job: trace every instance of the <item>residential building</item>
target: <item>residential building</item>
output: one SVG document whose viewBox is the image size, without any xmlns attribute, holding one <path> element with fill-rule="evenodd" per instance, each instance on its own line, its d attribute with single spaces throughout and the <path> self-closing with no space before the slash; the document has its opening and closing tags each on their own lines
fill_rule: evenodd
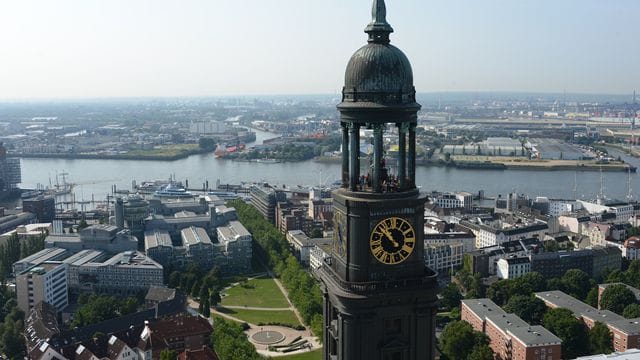
<svg viewBox="0 0 640 360">
<path fill-rule="evenodd" d="M 640 349 L 629 349 L 623 352 L 616 352 L 609 354 L 601 354 L 585 356 L 579 357 L 574 360 L 623 360 L 640 359 Z"/>
<path fill-rule="evenodd" d="M 329 198 L 314 199 L 310 197 L 308 209 L 308 217 L 314 220 L 319 220 L 322 213 L 333 213 L 333 199 Z"/>
<path fill-rule="evenodd" d="M 424 237 L 424 241 L 425 247 L 429 246 L 451 244 L 462 244 L 462 252 L 467 253 L 475 250 L 475 237 L 472 233 L 468 232 L 448 232 L 426 233 L 425 231 Z"/>
<path fill-rule="evenodd" d="M 253 239 L 251 233 L 238 221 L 231 221 L 225 226 L 221 226 L 217 228 L 218 243 L 223 247 L 224 254 L 226 257 L 227 267 L 229 271 L 245 271 L 251 269 L 252 251 L 252 245 Z"/>
<path fill-rule="evenodd" d="M 500 222 L 493 226 L 486 225 L 482 223 L 478 224 L 465 220 L 459 222 L 460 226 L 469 230 L 476 236 L 476 248 L 488 247 L 489 246 L 499 245 L 505 242 L 525 238 L 537 237 L 542 238 L 548 231 L 548 224 L 538 223 L 512 225 Z"/>
<path fill-rule="evenodd" d="M 531 326 L 514 314 L 507 313 L 489 299 L 482 298 L 461 300 L 461 319 L 469 323 L 475 330 L 486 334 L 490 341 L 489 345 L 498 359 L 505 360 L 515 360 L 544 359 L 557 360 L 562 359 L 562 340 L 541 326 Z"/>
<path fill-rule="evenodd" d="M 438 271 L 447 272 L 453 270 L 453 269 L 462 267 L 464 258 L 464 244 L 459 242 L 449 244 L 425 245 L 424 250 L 424 255 L 425 265 L 431 269 Z"/>
<path fill-rule="evenodd" d="M 572 297 L 561 291 L 556 290 L 536 293 L 535 296 L 544 301 L 547 306 L 551 308 L 565 308 L 571 311 L 575 317 L 584 322 L 586 326 L 590 329 L 598 322 L 604 323 L 608 327 L 612 334 L 613 339 L 612 343 L 615 351 L 623 352 L 631 348 L 640 348 L 640 318 L 632 319 L 627 319 L 617 314 L 607 310 L 599 310 Z"/>
<path fill-rule="evenodd" d="M 16 275 L 16 289 L 18 306 L 23 312 L 27 313 L 38 303 L 43 301 L 53 306 L 59 311 L 66 307 L 68 302 L 67 264 L 57 261 L 48 261 L 32 267 Z"/>
<path fill-rule="evenodd" d="M 325 260 L 330 258 L 329 252 L 330 254 L 329 246 L 314 245 L 314 247 L 310 250 L 309 265 L 311 269 L 315 270 L 325 264 Z"/>
<path fill-rule="evenodd" d="M 623 255 L 628 261 L 640 259 L 640 238 L 636 236 L 633 236 L 624 241 L 622 257 Z"/>
<path fill-rule="evenodd" d="M 502 279 L 514 279 L 523 276 L 531 271 L 531 265 L 530 261 L 528 257 L 509 257 L 497 260 L 497 276 Z"/>
<path fill-rule="evenodd" d="M 150 356 L 144 359 L 155 360 L 160 359 L 160 353 L 165 349 L 172 350 L 179 353 L 187 349 L 191 350 L 196 349 L 200 349 L 208 344 L 213 328 L 207 319 L 199 316 L 176 316 L 178 317 L 169 318 L 154 322 L 149 322 L 145 327 L 140 336 L 139 348 L 140 352 Z"/>
</svg>

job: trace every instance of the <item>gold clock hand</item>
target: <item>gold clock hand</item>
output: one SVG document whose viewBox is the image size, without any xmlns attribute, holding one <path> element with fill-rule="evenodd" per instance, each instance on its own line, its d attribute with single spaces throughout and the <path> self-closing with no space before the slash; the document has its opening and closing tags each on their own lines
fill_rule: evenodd
<svg viewBox="0 0 640 360">
<path fill-rule="evenodd" d="M 398 243 L 393 237 L 387 228 L 383 227 L 381 227 L 381 230 L 389 240 L 390 241 L 391 241 L 394 247 L 399 247 L 399 245 Z"/>
</svg>

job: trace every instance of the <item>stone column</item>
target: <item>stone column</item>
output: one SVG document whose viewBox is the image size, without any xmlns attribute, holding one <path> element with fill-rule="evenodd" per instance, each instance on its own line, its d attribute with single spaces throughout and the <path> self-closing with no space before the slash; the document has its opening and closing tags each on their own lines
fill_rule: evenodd
<svg viewBox="0 0 640 360">
<path fill-rule="evenodd" d="M 383 132 L 384 124 L 377 124 L 373 126 L 374 132 L 374 148 L 373 171 L 373 178 L 372 184 L 374 192 L 382 192 L 382 165 L 381 167 L 383 152 Z"/>
<path fill-rule="evenodd" d="M 350 189 L 355 192 L 359 183 L 360 172 L 359 159 L 359 154 L 360 150 L 359 143 L 359 136 L 360 124 L 350 124 L 349 133 L 350 146 L 349 149 L 350 159 L 349 163 L 350 167 L 349 174 L 350 172 Z"/>
<path fill-rule="evenodd" d="M 349 148 L 350 150 L 349 143 L 349 132 L 347 123 L 341 123 L 342 129 L 342 187 L 347 188 L 349 185 Z"/>
<path fill-rule="evenodd" d="M 398 166 L 398 170 L 399 186 L 402 191 L 406 188 L 406 176 L 407 178 L 406 169 L 406 132 L 407 128 L 405 123 L 400 123 L 402 124 L 398 124 L 399 139 L 398 143 L 399 145 Z"/>
<path fill-rule="evenodd" d="M 408 174 L 409 184 L 411 187 L 415 187 L 416 181 L 415 182 L 416 150 L 416 146 L 415 141 L 416 143 L 415 132 L 416 124 L 412 122 L 409 126 L 409 138 L 408 143 L 409 141 L 408 160 Z"/>
</svg>

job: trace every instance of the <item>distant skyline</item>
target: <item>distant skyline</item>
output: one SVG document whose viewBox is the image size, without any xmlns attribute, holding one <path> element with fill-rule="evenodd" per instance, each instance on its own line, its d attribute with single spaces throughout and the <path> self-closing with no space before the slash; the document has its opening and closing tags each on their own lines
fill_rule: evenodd
<svg viewBox="0 0 640 360">
<path fill-rule="evenodd" d="M 260 95 L 289 94 L 337 94 L 341 90 L 346 63 L 354 51 L 366 43 L 364 28 L 370 20 L 371 0 L 182 0 L 109 0 L 67 0 L 45 1 L 24 0 L 0 2 L 0 100 L 123 97 L 156 97 Z M 388 20 L 395 30 L 391 37 L 392 44 L 403 50 L 412 62 L 417 92 L 464 91 L 505 91 L 571 93 L 630 94 L 636 89 L 640 91 L 640 34 L 637 29 L 640 0 L 603 1 L 599 0 L 386 0 Z"/>
</svg>

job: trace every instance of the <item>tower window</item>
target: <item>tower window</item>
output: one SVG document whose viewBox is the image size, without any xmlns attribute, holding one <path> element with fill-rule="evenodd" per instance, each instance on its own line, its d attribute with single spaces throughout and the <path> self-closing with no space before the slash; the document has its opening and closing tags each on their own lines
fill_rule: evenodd
<svg viewBox="0 0 640 360">
<path fill-rule="evenodd" d="M 395 318 L 397 319 L 385 319 L 385 323 L 384 326 L 385 330 L 385 334 L 389 335 L 402 333 L 402 323 L 401 319 Z"/>
<path fill-rule="evenodd" d="M 395 351 L 393 352 L 385 353 L 383 359 L 386 360 L 402 360 L 404 359 L 403 352 L 401 351 Z"/>
</svg>

